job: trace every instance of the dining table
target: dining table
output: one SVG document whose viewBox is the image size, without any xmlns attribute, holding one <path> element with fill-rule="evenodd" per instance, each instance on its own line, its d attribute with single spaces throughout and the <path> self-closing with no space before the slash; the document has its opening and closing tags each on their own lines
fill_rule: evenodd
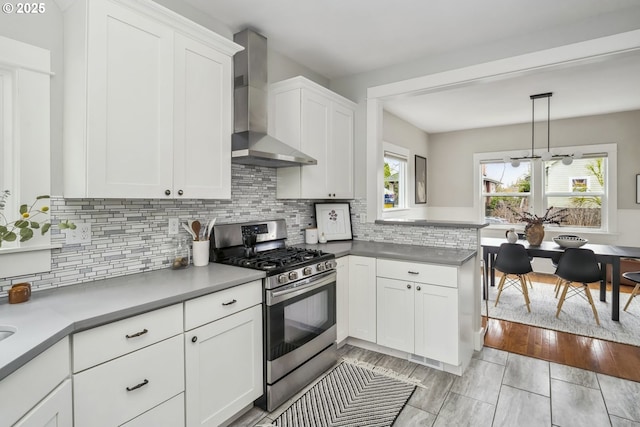
<svg viewBox="0 0 640 427">
<path fill-rule="evenodd" d="M 611 319 L 619 322 L 620 290 L 620 258 L 640 258 L 640 247 L 620 246 L 612 245 L 587 243 L 581 247 L 592 250 L 601 266 L 602 274 L 600 289 L 600 301 L 606 301 L 606 284 L 607 280 L 606 265 L 611 265 Z M 483 298 L 488 298 L 488 285 L 495 286 L 495 259 L 501 244 L 508 242 L 505 238 L 498 238 L 482 237 L 481 242 L 484 263 L 483 278 Z M 544 241 L 538 246 L 532 246 L 525 240 L 518 240 L 517 243 L 522 244 L 525 248 L 530 257 L 551 259 L 556 262 L 560 257 L 565 249 L 552 241 Z"/>
</svg>

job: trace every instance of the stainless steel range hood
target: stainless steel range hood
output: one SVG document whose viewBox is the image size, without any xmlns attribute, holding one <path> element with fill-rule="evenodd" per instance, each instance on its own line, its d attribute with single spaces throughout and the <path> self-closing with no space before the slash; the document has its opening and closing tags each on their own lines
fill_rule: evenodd
<svg viewBox="0 0 640 427">
<path fill-rule="evenodd" d="M 246 29 L 234 35 L 234 41 L 246 49 L 235 54 L 234 59 L 234 131 L 232 137 L 232 162 L 242 164 L 275 167 L 286 167 L 317 164 L 316 160 L 267 134 L 267 91 L 268 87 L 267 72 L 267 41 L 265 37 L 249 29 Z"/>
</svg>

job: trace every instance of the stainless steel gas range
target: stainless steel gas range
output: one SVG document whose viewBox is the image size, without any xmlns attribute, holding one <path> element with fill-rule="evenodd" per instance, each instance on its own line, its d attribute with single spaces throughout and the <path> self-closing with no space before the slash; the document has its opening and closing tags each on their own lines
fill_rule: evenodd
<svg viewBox="0 0 640 427">
<path fill-rule="evenodd" d="M 285 219 L 277 220 L 215 225 L 211 247 L 211 261 L 266 271 L 267 276 L 264 280 L 264 317 L 263 322 L 265 365 L 264 396 L 257 403 L 271 412 L 316 378 L 337 361 L 336 344 L 336 264 L 334 255 L 316 250 L 286 246 L 287 233 Z"/>
</svg>

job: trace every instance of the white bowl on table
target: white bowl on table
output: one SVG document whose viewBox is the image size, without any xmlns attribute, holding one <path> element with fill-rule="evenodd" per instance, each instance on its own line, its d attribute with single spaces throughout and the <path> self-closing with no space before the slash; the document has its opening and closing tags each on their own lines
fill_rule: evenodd
<svg viewBox="0 0 640 427">
<path fill-rule="evenodd" d="M 588 242 L 588 240 L 574 235 L 560 235 L 553 238 L 553 241 L 560 246 L 564 248 L 577 248 L 582 246 Z"/>
</svg>

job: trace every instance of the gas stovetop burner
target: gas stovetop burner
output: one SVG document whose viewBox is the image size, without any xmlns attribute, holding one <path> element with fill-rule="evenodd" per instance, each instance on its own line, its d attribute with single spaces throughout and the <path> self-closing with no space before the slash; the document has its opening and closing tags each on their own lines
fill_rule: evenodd
<svg viewBox="0 0 640 427">
<path fill-rule="evenodd" d="M 234 256 L 223 257 L 219 262 L 232 265 L 256 269 L 271 272 L 275 270 L 290 269 L 299 267 L 313 262 L 317 259 L 323 259 L 332 256 L 318 250 L 294 247 L 284 247 L 258 252 L 252 257 L 247 257 L 242 254 L 237 254 Z"/>
</svg>

